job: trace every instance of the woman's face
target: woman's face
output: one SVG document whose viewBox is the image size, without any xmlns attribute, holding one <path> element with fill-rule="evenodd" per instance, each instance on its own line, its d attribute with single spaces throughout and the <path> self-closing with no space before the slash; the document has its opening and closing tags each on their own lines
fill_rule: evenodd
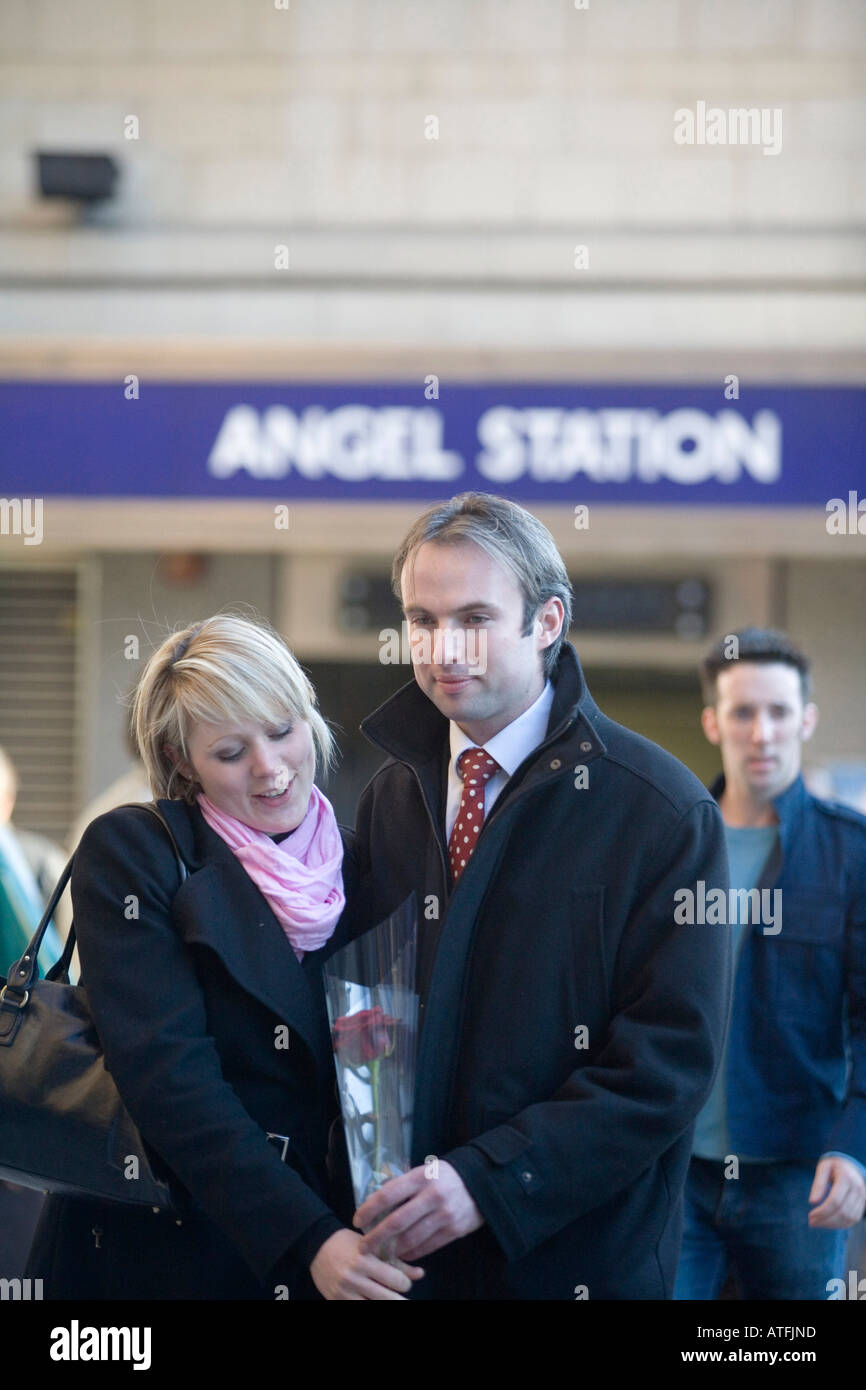
<svg viewBox="0 0 866 1390">
<path fill-rule="evenodd" d="M 287 720 L 281 727 L 266 726 L 253 722 L 214 724 L 201 722 L 193 726 L 187 740 L 190 764 L 203 792 L 218 809 L 233 816 L 251 828 L 273 834 L 294 830 L 304 818 L 309 804 L 315 769 L 315 752 L 310 724 L 302 720 Z"/>
</svg>

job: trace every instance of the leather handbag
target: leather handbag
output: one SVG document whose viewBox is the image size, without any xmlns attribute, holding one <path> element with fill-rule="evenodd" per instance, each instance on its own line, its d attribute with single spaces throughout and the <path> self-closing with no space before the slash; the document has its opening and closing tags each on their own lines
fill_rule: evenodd
<svg viewBox="0 0 866 1390">
<path fill-rule="evenodd" d="M 178 1211 L 186 1207 L 185 1194 L 139 1133 L 106 1066 L 83 984 L 69 984 L 69 969 L 75 945 L 75 928 L 72 924 L 61 956 L 41 980 L 36 963 L 41 941 L 73 869 L 74 855 L 64 869 L 25 953 L 11 965 L 0 995 L 0 1178 L 26 1187 L 142 1207 Z M 156 817 L 170 839 L 182 883 L 189 875 L 171 828 L 154 804 L 128 803 Z"/>
</svg>

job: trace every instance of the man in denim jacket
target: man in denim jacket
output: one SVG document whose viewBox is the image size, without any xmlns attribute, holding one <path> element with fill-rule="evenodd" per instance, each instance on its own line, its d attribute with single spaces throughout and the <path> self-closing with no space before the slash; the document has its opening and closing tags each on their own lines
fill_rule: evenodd
<svg viewBox="0 0 866 1390">
<path fill-rule="evenodd" d="M 701 665 L 704 692 L 703 729 L 710 742 L 720 747 L 724 774 L 712 787 L 724 819 L 731 872 L 728 916 L 735 964 L 731 1020 L 725 1053 L 710 1097 L 699 1114 L 685 1193 L 685 1232 L 674 1297 L 681 1299 L 717 1298 L 727 1272 L 735 1274 L 742 1297 L 760 1299 L 825 1299 L 842 1270 L 847 1230 L 863 1217 L 866 1195 L 866 818 L 848 807 L 816 798 L 807 791 L 800 773 L 802 745 L 815 729 L 818 711 L 810 699 L 810 662 L 782 633 L 751 628 L 724 638 Z"/>
</svg>

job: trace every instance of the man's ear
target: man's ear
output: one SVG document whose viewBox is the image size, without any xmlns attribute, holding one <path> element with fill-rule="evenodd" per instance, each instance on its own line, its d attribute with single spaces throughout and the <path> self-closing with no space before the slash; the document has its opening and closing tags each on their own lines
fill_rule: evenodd
<svg viewBox="0 0 866 1390">
<path fill-rule="evenodd" d="M 809 740 L 814 733 L 818 723 L 819 713 L 817 705 L 813 702 L 809 702 L 804 708 L 802 725 L 801 726 L 801 738 L 804 742 Z"/>
<path fill-rule="evenodd" d="M 708 705 L 703 708 L 701 715 L 701 722 L 703 731 L 708 741 L 717 747 L 721 742 L 721 736 L 719 730 L 716 709 L 714 706 Z"/>
<path fill-rule="evenodd" d="M 564 608 L 561 600 L 554 596 L 550 596 L 539 609 L 535 618 L 536 633 L 540 639 L 539 649 L 543 649 L 553 644 L 561 634 L 564 617 Z"/>
</svg>

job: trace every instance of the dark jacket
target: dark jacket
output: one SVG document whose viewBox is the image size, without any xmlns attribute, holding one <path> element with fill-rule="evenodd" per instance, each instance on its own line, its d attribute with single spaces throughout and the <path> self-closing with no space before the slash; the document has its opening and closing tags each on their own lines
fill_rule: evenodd
<svg viewBox="0 0 866 1390">
<path fill-rule="evenodd" d="M 759 887 L 781 892 L 781 931 L 766 934 L 759 921 L 747 928 L 737 965 L 726 1063 L 727 1117 L 733 1151 L 756 1157 L 814 1160 L 827 1151 L 842 1152 L 866 1164 L 866 818 L 851 808 L 814 797 L 799 776 L 773 803 L 779 818 L 779 854 L 766 865 Z M 722 777 L 710 789 L 718 799 L 725 788 Z"/>
<path fill-rule="evenodd" d="M 71 888 L 83 978 L 109 1070 L 142 1134 L 189 1192 L 193 1210 L 178 1223 L 172 1215 L 62 1197 L 49 1198 L 30 1260 L 30 1277 L 44 1277 L 46 1298 L 272 1298 L 278 1284 L 292 1297 L 316 1296 L 307 1268 L 322 1241 L 343 1225 L 327 1206 L 324 1164 L 328 1127 L 336 1111 L 333 1066 L 320 972 L 320 959 L 339 939 L 299 962 L 267 902 L 225 842 L 205 822 L 199 810 L 176 800 L 158 802 L 172 828 L 191 876 L 181 885 L 167 835 L 153 817 L 127 806 L 101 816 L 87 828 L 76 857 Z M 280 1142 L 267 1140 L 267 1132 L 290 1137 L 283 1162 Z"/>
<path fill-rule="evenodd" d="M 693 1122 L 710 1089 L 721 1052 L 730 983 L 730 949 L 725 928 L 674 926 L 675 891 L 699 880 L 727 889 L 727 857 L 719 809 L 697 779 L 671 755 L 602 715 L 588 693 L 574 648 L 562 648 L 546 740 L 523 763 L 497 798 L 455 891 L 448 887 L 444 825 L 448 722 L 412 681 L 361 726 L 391 756 L 361 795 L 355 846 L 364 883 L 361 907 L 368 925 L 382 917 L 414 890 L 420 905 L 423 1008 L 414 1119 L 414 1163 L 434 1154 L 455 1166 L 485 1218 L 485 1227 L 420 1262 L 429 1270 L 416 1296 L 442 1298 L 670 1298 L 681 1236 L 681 1193 L 689 1157 Z"/>
</svg>

